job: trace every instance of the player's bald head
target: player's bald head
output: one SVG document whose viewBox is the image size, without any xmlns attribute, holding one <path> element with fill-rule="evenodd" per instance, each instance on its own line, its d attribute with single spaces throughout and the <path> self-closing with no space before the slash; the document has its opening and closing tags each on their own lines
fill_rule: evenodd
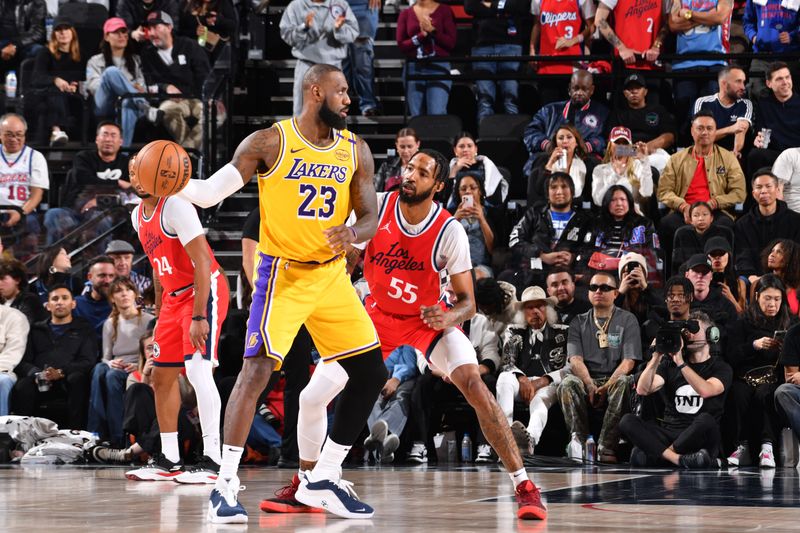
<svg viewBox="0 0 800 533">
<path fill-rule="evenodd" d="M 313 86 L 319 86 L 324 84 L 330 77 L 336 73 L 338 73 L 343 76 L 343 72 L 338 68 L 334 66 L 325 64 L 315 64 L 307 71 L 303 78 L 303 93 L 310 91 Z"/>
</svg>

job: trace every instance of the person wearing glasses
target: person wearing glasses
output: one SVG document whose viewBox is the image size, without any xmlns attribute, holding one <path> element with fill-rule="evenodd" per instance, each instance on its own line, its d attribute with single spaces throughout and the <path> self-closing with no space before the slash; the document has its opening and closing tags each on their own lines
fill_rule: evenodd
<svg viewBox="0 0 800 533">
<path fill-rule="evenodd" d="M 618 295 L 618 282 L 612 272 L 597 272 L 590 278 L 589 297 L 592 309 L 575 317 L 570 323 L 567 344 L 567 355 L 571 373 L 564 378 L 557 392 L 568 430 L 584 444 L 590 432 L 589 421 L 589 410 L 604 412 L 601 432 L 598 439 L 597 460 L 606 463 L 617 463 L 616 453 L 619 440 L 619 423 L 629 404 L 629 396 L 633 378 L 630 374 L 639 360 L 643 359 L 639 324 L 633 314 L 617 307 L 614 302 Z M 579 460 L 583 457 L 569 457 Z"/>
</svg>

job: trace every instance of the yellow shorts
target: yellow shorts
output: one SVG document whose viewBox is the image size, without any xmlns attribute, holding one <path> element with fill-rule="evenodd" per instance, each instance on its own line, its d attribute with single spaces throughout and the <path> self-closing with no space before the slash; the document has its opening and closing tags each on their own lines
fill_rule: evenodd
<svg viewBox="0 0 800 533">
<path fill-rule="evenodd" d="M 305 324 L 324 362 L 328 362 L 357 355 L 380 346 L 376 331 L 345 270 L 345 262 L 342 257 L 321 265 L 295 262 L 257 252 L 254 273 L 254 289 L 248 324 L 244 357 L 254 357 L 260 355 L 263 346 L 266 356 L 276 360 L 279 369 L 301 325 Z"/>
</svg>

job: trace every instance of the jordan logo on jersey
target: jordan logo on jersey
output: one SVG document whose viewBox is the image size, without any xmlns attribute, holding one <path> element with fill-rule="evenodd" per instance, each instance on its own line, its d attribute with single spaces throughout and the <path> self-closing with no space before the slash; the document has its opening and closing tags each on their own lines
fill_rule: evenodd
<svg viewBox="0 0 800 533">
<path fill-rule="evenodd" d="M 333 179 L 339 183 L 344 183 L 347 179 L 347 167 L 345 166 L 307 162 L 302 158 L 294 158 L 292 167 L 284 179 L 296 180 L 304 177 L 326 179 Z"/>
<path fill-rule="evenodd" d="M 369 261 L 376 266 L 384 269 L 385 274 L 389 274 L 394 270 L 417 271 L 424 271 L 424 262 L 416 260 L 415 258 L 410 256 L 409 251 L 399 246 L 399 243 L 393 243 L 387 252 L 379 252 L 369 257 Z"/>
<path fill-rule="evenodd" d="M 573 22 L 577 20 L 577 12 L 561 12 L 557 13 L 543 12 L 541 14 L 541 24 L 544 26 L 556 26 L 562 22 Z"/>
<path fill-rule="evenodd" d="M 378 229 L 380 230 L 378 231 L 385 231 L 391 234 L 391 223 L 387 223 Z"/>
</svg>

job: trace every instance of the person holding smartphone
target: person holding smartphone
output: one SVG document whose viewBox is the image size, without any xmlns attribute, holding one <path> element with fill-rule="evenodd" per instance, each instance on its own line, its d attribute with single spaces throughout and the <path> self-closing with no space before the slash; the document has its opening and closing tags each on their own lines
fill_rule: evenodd
<svg viewBox="0 0 800 533">
<path fill-rule="evenodd" d="M 644 324 L 654 308 L 659 307 L 663 304 L 663 293 L 647 282 L 648 272 L 646 257 L 638 253 L 631 252 L 624 255 L 620 261 L 618 271 L 620 281 L 619 294 L 615 302 L 616 306 L 632 313 L 640 325 Z"/>
<path fill-rule="evenodd" d="M 744 280 L 736 275 L 733 265 L 733 257 L 731 245 L 724 237 L 717 236 L 709 239 L 704 246 L 704 251 L 711 263 L 712 273 L 712 285 L 718 286 L 722 290 L 722 295 L 732 303 L 736 309 L 737 314 L 741 315 L 745 311 L 747 286 Z"/>
<path fill-rule="evenodd" d="M 457 179 L 455 189 L 461 200 L 452 214 L 459 221 L 466 231 L 468 237 L 473 267 L 478 268 L 490 276 L 492 275 L 491 264 L 491 254 L 494 248 L 495 234 L 487 218 L 487 213 L 485 205 L 485 191 L 483 181 L 474 176 L 467 174 Z"/>
<path fill-rule="evenodd" d="M 603 196 L 611 185 L 623 185 L 632 192 L 636 203 L 636 211 L 641 214 L 649 213 L 648 205 L 653 194 L 653 181 L 652 170 L 647 158 L 649 152 L 646 142 L 633 143 L 631 131 L 627 128 L 622 126 L 616 126 L 611 131 L 603 162 L 594 169 L 592 176 L 592 200 L 596 206 L 602 205 Z"/>
</svg>

